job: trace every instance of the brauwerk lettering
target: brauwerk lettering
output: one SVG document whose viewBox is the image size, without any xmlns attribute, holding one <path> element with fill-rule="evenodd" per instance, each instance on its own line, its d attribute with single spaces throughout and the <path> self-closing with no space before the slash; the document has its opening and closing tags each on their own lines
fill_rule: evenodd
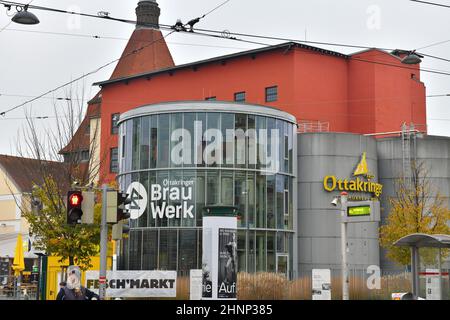
<svg viewBox="0 0 450 320">
<path fill-rule="evenodd" d="M 175 279 L 111 279 L 106 281 L 106 287 L 112 289 L 174 289 Z M 87 279 L 87 289 L 99 289 L 99 279 Z"/>
<path fill-rule="evenodd" d="M 338 179 L 334 176 L 326 176 L 323 181 L 323 185 L 325 190 L 331 192 L 336 190 L 343 191 L 347 191 L 362 192 L 373 193 L 377 197 L 381 196 L 383 185 L 375 182 L 365 181 L 358 178 L 354 180 L 344 179 Z"/>
</svg>

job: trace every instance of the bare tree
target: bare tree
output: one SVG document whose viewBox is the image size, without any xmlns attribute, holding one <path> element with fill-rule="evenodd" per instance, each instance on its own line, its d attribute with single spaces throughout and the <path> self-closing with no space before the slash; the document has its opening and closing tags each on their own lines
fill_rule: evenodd
<svg viewBox="0 0 450 320">
<path fill-rule="evenodd" d="M 49 254 L 60 256 L 62 260 L 69 259 L 70 264 L 78 263 L 85 268 L 90 266 L 90 258 L 98 252 L 100 209 L 97 205 L 95 220 L 97 224 L 89 226 L 84 225 L 70 226 L 66 225 L 66 205 L 67 191 L 76 184 L 78 188 L 93 188 L 97 180 L 101 163 L 106 160 L 106 153 L 100 155 L 100 113 L 101 95 L 97 94 L 88 104 L 85 112 L 84 86 L 79 93 L 73 87 L 66 91 L 66 98 L 53 100 L 54 117 L 46 119 L 46 125 L 51 119 L 55 119 L 53 126 L 41 127 L 42 119 L 32 116 L 31 110 L 26 111 L 26 124 L 22 129 L 17 142 L 18 166 L 34 186 L 25 200 L 15 199 L 22 213 L 29 223 L 30 231 L 35 237 L 34 248 L 46 251 Z M 38 198 L 42 204 L 38 213 L 32 208 Z"/>
</svg>

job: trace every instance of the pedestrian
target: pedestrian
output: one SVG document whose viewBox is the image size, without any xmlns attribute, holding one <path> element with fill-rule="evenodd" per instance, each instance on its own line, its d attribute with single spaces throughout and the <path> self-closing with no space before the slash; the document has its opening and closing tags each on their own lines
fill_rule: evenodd
<svg viewBox="0 0 450 320">
<path fill-rule="evenodd" d="M 67 270 L 67 280 L 64 287 L 61 288 L 57 296 L 56 300 L 98 300 L 99 296 L 81 285 L 81 272 L 78 266 L 69 266 Z M 60 286 L 65 283 L 61 282 Z"/>
</svg>

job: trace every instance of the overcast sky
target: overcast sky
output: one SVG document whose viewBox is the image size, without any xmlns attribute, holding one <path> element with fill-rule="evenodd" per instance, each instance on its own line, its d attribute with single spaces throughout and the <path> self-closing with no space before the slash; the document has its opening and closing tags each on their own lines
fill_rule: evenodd
<svg viewBox="0 0 450 320">
<path fill-rule="evenodd" d="M 380 1 L 354 0 L 232 0 L 209 15 L 196 26 L 200 28 L 266 35 L 303 40 L 329 42 L 388 48 L 417 49 L 439 42 L 449 40 L 445 43 L 420 50 L 424 53 L 450 59 L 450 10 L 445 8 L 415 3 L 408 0 L 384 0 Z M 134 29 L 134 25 L 83 17 L 33 10 L 42 23 L 32 26 L 9 24 L 10 18 L 6 14 L 6 9 L 2 7 L 0 11 L 0 31 L 0 47 L 0 113 L 28 99 L 24 97 L 11 97 L 6 95 L 36 96 L 91 71 L 119 57 Z M 217 39 L 185 34 L 174 34 L 166 39 L 176 64 L 180 64 L 258 47 L 260 46 L 221 39 Z M 31 4 L 94 14 L 101 11 L 109 12 L 111 17 L 135 19 L 136 0 L 35 0 Z M 225 0 L 158 0 L 161 11 L 160 24 L 174 24 L 179 17 L 184 23 L 207 12 Z M 427 102 L 428 130 L 429 134 L 450 136 L 450 97 L 430 98 Z M 25 107 L 0 117 L 0 154 L 16 154 L 15 142 L 18 131 L 26 122 L 22 119 L 7 119 L 24 117 Z M 422 72 L 421 78 L 427 89 L 427 95 L 445 94 L 450 93 L 450 76 Z M 99 90 L 91 84 L 109 78 L 115 66 L 111 66 L 76 83 L 79 94 L 84 87 L 86 98 L 90 98 Z M 54 116 L 52 99 L 42 99 L 26 107 L 35 116 Z M 422 64 L 423 68 L 450 72 L 450 63 L 426 57 Z M 116 39 L 97 39 L 90 37 L 47 34 L 49 32 L 120 38 Z M 350 53 L 360 50 L 331 46 L 320 46 L 344 53 Z M 41 127 L 54 126 L 55 118 L 37 122 Z M 59 90 L 53 97 L 65 97 L 65 90 Z M 268 44 L 280 43 L 275 41 L 262 41 Z"/>
</svg>

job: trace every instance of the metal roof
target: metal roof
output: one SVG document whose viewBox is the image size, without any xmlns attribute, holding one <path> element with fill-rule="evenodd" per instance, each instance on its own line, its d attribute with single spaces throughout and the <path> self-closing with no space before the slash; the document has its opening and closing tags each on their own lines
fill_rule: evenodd
<svg viewBox="0 0 450 320">
<path fill-rule="evenodd" d="M 198 61 L 191 63 L 184 64 L 177 66 L 144 73 L 138 74 L 131 76 L 123 77 L 94 83 L 93 85 L 97 85 L 102 86 L 119 82 L 127 81 L 129 80 L 147 77 L 158 74 L 167 73 L 186 68 L 192 68 L 198 66 L 215 62 L 237 58 L 244 56 L 250 56 L 261 53 L 278 50 L 284 48 L 288 50 L 294 47 L 318 52 L 324 54 L 343 58 L 347 59 L 349 56 L 341 53 L 324 49 L 303 44 L 295 42 L 287 42 L 280 44 L 236 53 L 228 55 L 226 55 Z"/>
<path fill-rule="evenodd" d="M 411 234 L 401 238 L 394 243 L 395 247 L 396 246 L 423 247 L 446 248 L 450 248 L 450 235 L 438 234 L 434 234 L 432 235 L 420 233 L 414 233 L 416 234 Z"/>
<path fill-rule="evenodd" d="M 273 107 L 246 103 L 240 103 L 224 101 L 207 101 L 201 100 L 199 101 L 179 101 L 150 104 L 134 108 L 120 115 L 119 124 L 132 118 L 145 116 L 153 114 L 175 113 L 182 112 L 214 112 L 237 113 L 242 113 L 258 115 L 271 117 L 284 120 L 296 124 L 296 118 L 292 115 L 286 112 Z"/>
</svg>

